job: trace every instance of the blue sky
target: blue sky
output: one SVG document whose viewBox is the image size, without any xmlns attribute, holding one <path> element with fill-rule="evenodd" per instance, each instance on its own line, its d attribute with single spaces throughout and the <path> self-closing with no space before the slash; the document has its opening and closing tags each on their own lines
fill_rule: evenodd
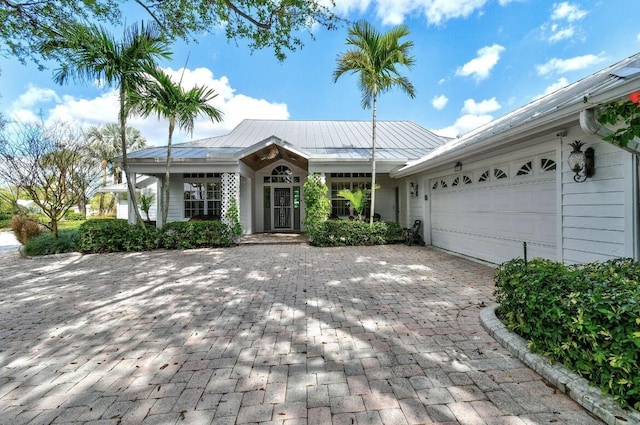
<svg viewBox="0 0 640 425">
<path fill-rule="evenodd" d="M 640 51 L 640 0 L 593 0 L 571 1 L 517 0 L 337 0 L 335 10 L 341 16 L 351 20 L 366 19 L 383 32 L 401 22 L 409 27 L 416 64 L 403 72 L 417 88 L 415 100 L 398 90 L 383 94 L 379 100 L 378 118 L 384 120 L 409 120 L 437 133 L 452 137 L 466 132 L 529 102 Z M 284 62 L 278 62 L 270 50 L 250 52 L 243 41 L 227 41 L 219 29 L 199 36 L 199 43 L 178 43 L 173 46 L 173 60 L 160 65 L 178 75 L 189 57 L 183 83 L 187 86 L 207 84 L 219 93 L 213 104 L 224 112 L 224 122 L 216 124 L 200 120 L 196 125 L 192 139 L 226 134 L 243 119 L 258 118 L 301 120 L 371 120 L 371 110 L 362 110 L 356 76 L 345 75 L 335 84 L 332 79 L 338 55 L 346 50 L 347 25 L 334 31 L 315 30 L 315 41 L 305 36 L 305 48 L 290 53 Z M 72 120 L 87 126 L 117 121 L 117 99 L 114 91 L 96 84 L 58 86 L 52 80 L 52 69 L 39 72 L 34 64 L 24 66 L 9 57 L 0 64 L 0 110 L 11 119 L 27 120 L 42 117 L 46 120 Z M 129 124 L 140 129 L 151 145 L 166 144 L 167 125 L 153 117 L 145 120 L 133 117 Z M 176 141 L 190 140 L 190 135 L 176 134 Z"/>
</svg>

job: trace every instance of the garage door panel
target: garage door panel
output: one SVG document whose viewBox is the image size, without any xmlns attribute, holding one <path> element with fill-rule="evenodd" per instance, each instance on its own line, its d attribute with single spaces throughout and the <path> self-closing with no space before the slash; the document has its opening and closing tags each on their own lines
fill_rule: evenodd
<svg viewBox="0 0 640 425">
<path fill-rule="evenodd" d="M 540 173 L 516 178 L 495 180 L 467 185 L 461 188 L 438 188 L 431 191 L 431 233 L 432 245 L 496 263 L 500 263 L 517 256 L 521 256 L 523 242 L 527 242 L 529 255 L 556 259 L 556 192 L 555 173 Z"/>
</svg>

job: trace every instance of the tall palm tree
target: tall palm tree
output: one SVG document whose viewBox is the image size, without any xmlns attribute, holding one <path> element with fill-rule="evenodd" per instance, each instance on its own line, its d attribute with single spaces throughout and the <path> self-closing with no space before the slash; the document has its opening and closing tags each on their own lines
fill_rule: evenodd
<svg viewBox="0 0 640 425">
<path fill-rule="evenodd" d="M 401 43 L 400 39 L 410 34 L 407 26 L 401 25 L 391 28 L 387 33 L 380 33 L 372 25 L 365 21 L 358 21 L 349 30 L 346 44 L 354 47 L 338 57 L 336 69 L 333 74 L 335 83 L 344 73 L 359 74 L 359 87 L 362 93 L 361 105 L 365 109 L 372 108 L 372 188 L 376 187 L 376 120 L 378 95 L 387 91 L 394 87 L 398 87 L 408 94 L 411 98 L 415 98 L 415 88 L 407 78 L 400 75 L 397 66 L 402 65 L 410 68 L 416 62 L 409 52 L 414 43 L 410 41 Z M 371 192 L 370 224 L 373 224 L 375 205 L 375 189 Z"/>
<path fill-rule="evenodd" d="M 187 91 L 182 87 L 181 82 L 175 83 L 170 76 L 155 66 L 147 71 L 151 79 L 143 86 L 143 90 L 131 94 L 129 98 L 131 110 L 145 117 L 155 113 L 159 119 L 165 119 L 169 122 L 168 133 L 166 167 L 161 201 L 162 209 L 161 226 L 167 222 L 170 192 L 169 184 L 170 180 L 171 150 L 173 134 L 176 126 L 192 135 L 196 118 L 202 115 L 214 121 L 221 122 L 223 113 L 208 103 L 218 95 L 211 88 L 196 86 Z"/>
<path fill-rule="evenodd" d="M 122 155 L 122 144 L 119 123 L 108 123 L 100 126 L 92 126 L 87 130 L 86 135 L 90 155 L 96 158 L 100 163 L 102 174 L 102 187 L 107 185 L 108 168 L 112 170 L 112 174 L 115 178 L 117 168 L 113 161 L 117 157 Z M 128 126 L 125 128 L 126 140 L 126 145 L 129 150 L 136 150 L 146 147 L 146 140 L 138 129 Z M 103 214 L 104 210 L 104 192 L 100 192 L 99 209 L 99 214 Z"/>
<path fill-rule="evenodd" d="M 89 25 L 71 24 L 64 28 L 59 39 L 52 41 L 45 49 L 58 49 L 64 51 L 68 59 L 54 74 L 55 81 L 62 84 L 71 79 L 82 81 L 100 81 L 106 84 L 118 86 L 119 94 L 119 118 L 123 165 L 124 172 L 128 172 L 126 123 L 129 112 L 126 106 L 129 94 L 136 91 L 145 81 L 144 74 L 145 70 L 154 67 L 157 59 L 169 58 L 171 53 L 168 49 L 169 43 L 156 26 L 142 23 L 126 27 L 122 40 L 117 40 L 103 27 L 93 24 Z M 134 185 L 127 179 L 129 198 L 132 203 L 139 226 L 145 225 L 138 209 Z"/>
</svg>

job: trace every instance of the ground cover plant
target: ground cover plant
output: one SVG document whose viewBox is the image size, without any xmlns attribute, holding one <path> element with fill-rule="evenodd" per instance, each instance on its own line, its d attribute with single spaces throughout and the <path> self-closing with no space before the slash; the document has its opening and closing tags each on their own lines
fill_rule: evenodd
<svg viewBox="0 0 640 425">
<path fill-rule="evenodd" d="M 496 274 L 496 299 L 500 304 L 498 314 L 507 327 L 527 340 L 530 349 L 564 365 L 587 379 L 622 405 L 640 408 L 640 303 L 640 264 L 630 259 L 619 259 L 601 263 L 593 263 L 580 266 L 569 266 L 547 260 L 537 259 L 527 263 L 519 258 L 501 265 Z"/>
<path fill-rule="evenodd" d="M 60 229 L 57 238 L 49 231 L 43 233 L 38 236 L 28 240 L 26 244 L 24 244 L 24 253 L 28 256 L 37 256 L 57 254 L 73 252 L 77 251 L 78 237 L 78 229 L 67 229 L 69 230 Z"/>
</svg>

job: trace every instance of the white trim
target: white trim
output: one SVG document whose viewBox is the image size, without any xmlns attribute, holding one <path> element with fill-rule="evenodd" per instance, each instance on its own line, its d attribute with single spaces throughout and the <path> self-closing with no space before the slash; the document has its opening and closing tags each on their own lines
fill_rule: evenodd
<svg viewBox="0 0 640 425">
<path fill-rule="evenodd" d="M 564 238 L 563 229 L 563 193 L 562 170 L 563 169 L 562 146 L 563 141 L 560 137 L 555 149 L 556 157 L 556 171 L 555 175 L 556 181 L 556 253 L 557 261 L 564 262 L 563 253 L 563 242 Z"/>
</svg>

